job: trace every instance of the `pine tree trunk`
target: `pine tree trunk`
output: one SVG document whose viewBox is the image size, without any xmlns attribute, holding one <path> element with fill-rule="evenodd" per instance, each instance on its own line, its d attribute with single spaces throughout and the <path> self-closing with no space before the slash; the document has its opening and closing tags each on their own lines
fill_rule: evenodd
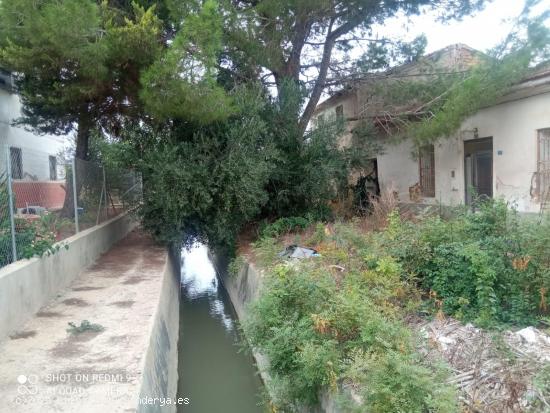
<svg viewBox="0 0 550 413">
<path fill-rule="evenodd" d="M 87 160 L 89 156 L 89 141 L 92 125 L 88 114 L 80 115 L 76 141 L 75 159 Z M 65 186 L 66 190 L 65 198 L 63 208 L 61 212 L 61 216 L 68 218 L 74 218 L 74 202 L 73 177 L 72 164 L 71 167 L 67 169 Z M 76 188 L 77 196 L 77 200 L 82 186 L 78 179 L 79 173 L 79 164 L 77 160 L 75 163 L 76 167 L 77 183 Z"/>
<path fill-rule="evenodd" d="M 89 139 L 91 131 L 92 125 L 88 114 L 80 115 L 79 124 L 77 133 L 76 146 L 75 157 L 84 160 L 88 160 L 89 156 Z"/>
</svg>

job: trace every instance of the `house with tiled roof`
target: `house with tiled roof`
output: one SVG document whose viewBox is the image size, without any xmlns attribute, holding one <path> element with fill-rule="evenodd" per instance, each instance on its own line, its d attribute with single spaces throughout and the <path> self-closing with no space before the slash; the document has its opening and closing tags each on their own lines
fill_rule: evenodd
<svg viewBox="0 0 550 413">
<path fill-rule="evenodd" d="M 410 139 L 384 144 L 384 150 L 370 161 L 371 167 L 360 173 L 369 176 L 370 191 L 392 189 L 402 203 L 432 205 L 430 204 L 456 205 L 472 203 L 474 194 L 489 197 L 500 197 L 513 204 L 522 212 L 539 212 L 545 205 L 545 199 L 550 205 L 550 69 L 546 67 L 534 71 L 514 86 L 492 106 L 483 108 L 463 122 L 460 128 L 451 136 L 442 137 L 433 144 L 418 149 Z M 425 56 L 414 62 L 380 73 L 372 74 L 356 80 L 318 105 L 313 118 L 313 125 L 331 116 L 344 118 L 347 132 L 340 139 L 343 146 L 351 145 L 352 132 L 359 122 L 367 119 L 381 129 L 386 127 L 390 112 L 407 111 L 406 107 L 393 107 L 391 111 L 375 86 L 385 82 L 405 82 L 409 79 L 428 79 L 432 76 L 451 75 L 468 71 L 486 57 L 479 51 L 458 43 Z M 422 116 L 421 110 L 417 105 L 415 114 Z"/>
</svg>

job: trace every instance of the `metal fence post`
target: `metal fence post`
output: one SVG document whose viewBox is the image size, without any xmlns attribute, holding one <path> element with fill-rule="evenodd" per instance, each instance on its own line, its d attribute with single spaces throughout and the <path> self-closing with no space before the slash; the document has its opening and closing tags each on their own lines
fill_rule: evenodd
<svg viewBox="0 0 550 413">
<path fill-rule="evenodd" d="M 11 231 L 12 250 L 12 254 L 13 262 L 17 261 L 16 230 L 15 232 L 14 212 L 13 193 L 12 184 L 11 161 L 10 150 L 8 146 L 6 153 L 7 160 L 6 164 L 7 166 L 7 182 L 8 190 L 9 208 L 9 212 Z"/>
<path fill-rule="evenodd" d="M 103 166 L 103 187 L 104 195 L 105 215 L 105 220 L 108 220 L 109 218 L 108 205 L 108 195 L 106 181 L 106 168 L 107 167 Z"/>
<path fill-rule="evenodd" d="M 103 179 L 102 180 L 102 186 L 98 208 L 97 216 L 96 220 L 96 224 L 97 226 L 100 222 L 103 201 L 105 190 L 105 170 L 103 166 L 102 168 L 101 166 Z"/>
<path fill-rule="evenodd" d="M 76 184 L 77 186 L 76 175 L 76 157 L 74 157 L 72 161 L 72 169 L 73 191 L 73 200 L 74 206 L 75 226 L 75 230 L 77 234 L 79 231 L 79 225 L 78 208 L 77 191 Z"/>
</svg>

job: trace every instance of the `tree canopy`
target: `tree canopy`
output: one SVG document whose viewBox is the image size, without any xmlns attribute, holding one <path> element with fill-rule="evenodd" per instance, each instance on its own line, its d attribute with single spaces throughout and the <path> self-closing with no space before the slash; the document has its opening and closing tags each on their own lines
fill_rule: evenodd
<svg viewBox="0 0 550 413">
<path fill-rule="evenodd" d="M 550 11 L 547 11 L 536 17 L 531 17 L 527 14 L 538 1 L 528 1 L 525 9 L 518 18 L 516 28 L 500 45 L 489 52 L 487 58 L 469 72 L 450 83 L 441 82 L 444 87 L 430 96 L 430 100 L 424 103 L 422 110 L 428 112 L 428 116 L 424 118 L 422 122 L 417 122 L 407 125 L 406 134 L 410 136 L 420 145 L 442 138 L 451 136 L 458 130 L 465 119 L 480 110 L 493 104 L 510 92 L 510 88 L 521 81 L 532 72 L 536 71 L 539 65 L 547 66 L 550 58 L 550 30 L 546 24 Z"/>
<path fill-rule="evenodd" d="M 223 19 L 216 0 L 206 0 L 199 10 L 185 16 L 181 29 L 176 33 L 169 46 L 161 56 L 143 75 L 142 80 L 144 87 L 141 96 L 146 105 L 148 112 L 160 119 L 176 118 L 206 124 L 229 117 L 234 111 L 230 96 L 216 81 L 218 55 L 222 48 Z"/>
<path fill-rule="evenodd" d="M 392 40 L 374 37 L 373 26 L 395 16 L 411 16 L 429 10 L 438 12 L 441 20 L 460 18 L 482 7 L 486 0 L 404 0 L 386 1 L 364 0 L 204 0 L 174 1 L 78 0 L 56 1 L 5 0 L 0 3 L 0 65 L 14 72 L 23 104 L 23 117 L 17 121 L 40 132 L 65 133 L 77 129 L 77 157 L 87 159 L 91 134 L 118 142 L 103 154 L 142 171 L 146 186 L 142 211 L 145 225 L 163 241 L 185 236 L 217 243 L 230 243 L 241 226 L 254 219 L 322 211 L 341 188 L 346 189 L 349 172 L 375 155 L 376 143 L 361 138 L 353 149 L 343 149 L 337 140 L 344 130 L 341 119 L 326 120 L 319 128 L 308 129 L 308 124 L 323 92 L 367 72 L 383 70 L 393 64 L 418 59 L 427 45 L 424 36 L 405 43 L 398 32 Z M 517 79 L 516 65 L 527 68 L 539 53 L 546 38 L 534 29 L 541 21 L 534 21 L 528 38 L 532 53 L 520 41 L 506 49 L 507 61 L 512 77 L 495 70 L 490 78 L 502 79 L 492 84 L 486 77 L 487 67 L 462 80 L 459 90 L 468 90 L 468 84 L 487 85 L 485 102 L 497 96 L 501 86 Z M 452 113 L 455 120 L 468 115 L 472 100 L 454 92 L 442 92 L 435 86 L 421 95 L 433 101 L 432 111 L 440 114 L 414 127 L 418 136 L 445 132 L 440 125 L 448 125 L 444 113 Z M 356 63 L 349 58 L 349 51 L 358 42 L 369 45 L 367 53 Z"/>
<path fill-rule="evenodd" d="M 441 19 L 459 18 L 481 7 L 483 0 L 464 0 L 442 1 L 420 0 L 392 1 L 357 0 L 330 1 L 326 0 L 286 1 L 271 0 L 255 1 L 232 1 L 228 7 L 229 24 L 227 30 L 228 53 L 242 53 L 248 57 L 259 73 L 270 75 L 276 87 L 278 96 L 284 99 L 284 81 L 289 79 L 303 86 L 305 100 L 303 110 L 296 108 L 296 114 L 299 130 L 303 134 L 327 84 L 342 77 L 351 68 L 344 63 L 351 61 L 346 54 L 352 44 L 358 42 L 372 42 L 377 43 L 380 39 L 369 39 L 373 26 L 399 14 L 406 16 L 418 14 L 423 10 L 434 9 L 439 11 Z M 309 73 L 310 79 L 304 80 Z"/>
<path fill-rule="evenodd" d="M 16 83 L 23 105 L 23 117 L 17 121 L 42 133 L 68 133 L 76 128 L 78 132 L 76 155 L 82 159 L 87 159 L 90 131 L 94 128 L 99 128 L 115 135 L 122 127 L 125 118 L 139 116 L 141 105 L 138 98 L 141 70 L 154 62 L 160 52 L 161 24 L 154 11 L 154 7 L 146 9 L 134 3 L 123 10 L 108 2 L 99 3 L 87 0 L 50 1 L 8 0 L 0 3 L 0 65 L 16 74 Z"/>
<path fill-rule="evenodd" d="M 436 62 L 426 63 L 419 69 L 421 73 L 417 76 L 400 75 L 399 66 L 387 74 L 361 74 L 369 81 L 368 86 L 381 102 L 376 114 L 365 113 L 362 121 L 383 124 L 383 133 L 392 137 L 412 139 L 419 146 L 453 136 L 465 119 L 474 114 L 481 109 L 492 105 L 510 93 L 511 88 L 537 70 L 548 66 L 550 57 L 550 29 L 547 25 L 550 12 L 546 11 L 537 16 L 532 16 L 531 11 L 540 1 L 527 1 L 524 9 L 515 21 L 514 29 L 502 43 L 486 53 L 474 52 L 475 57 L 467 67 L 438 67 Z M 360 70 L 363 66 L 363 60 L 357 63 Z M 374 59 L 372 63 L 376 64 L 378 60 Z"/>
</svg>

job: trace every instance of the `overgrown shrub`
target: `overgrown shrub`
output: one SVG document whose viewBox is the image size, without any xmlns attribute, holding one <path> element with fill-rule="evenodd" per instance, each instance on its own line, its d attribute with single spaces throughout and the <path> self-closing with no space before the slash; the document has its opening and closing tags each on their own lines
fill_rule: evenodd
<svg viewBox="0 0 550 413">
<path fill-rule="evenodd" d="M 453 218 L 446 220 L 436 217 L 426 217 L 418 222 L 407 222 L 394 215 L 393 222 L 386 231 L 378 234 L 376 248 L 390 254 L 402 264 L 406 273 L 416 277 L 421 287 L 430 294 L 432 301 L 440 303 L 443 311 L 460 319 L 476 321 L 484 326 L 499 323 L 516 323 L 523 324 L 535 322 L 538 315 L 547 314 L 548 300 L 546 293 L 550 287 L 550 224 L 548 220 L 540 224 L 533 220 L 519 218 L 517 213 L 500 200 L 488 200 L 480 203 L 476 212 L 463 209 L 457 210 Z"/>
<path fill-rule="evenodd" d="M 16 219 L 16 239 L 18 258 L 31 258 L 36 256 L 40 257 L 44 255 L 50 255 L 55 253 L 61 249 L 61 245 L 56 243 L 56 239 L 55 230 L 66 224 L 66 220 L 60 220 L 51 217 L 51 215 L 42 215 L 39 220 L 35 222 L 29 222 L 24 219 Z M 68 244 L 65 244 L 65 248 L 68 248 Z"/>
<path fill-rule="evenodd" d="M 260 231 L 262 237 L 271 237 L 275 238 L 292 231 L 303 229 L 307 228 L 313 221 L 312 216 L 308 216 L 304 217 L 299 216 L 295 217 L 286 217 L 280 218 L 273 222 L 262 227 Z"/>
<path fill-rule="evenodd" d="M 229 262 L 228 266 L 227 271 L 230 277 L 237 277 L 241 269 L 245 264 L 246 263 L 245 259 L 241 256 L 236 256 Z"/>
<path fill-rule="evenodd" d="M 396 260 L 388 256 L 371 257 L 367 248 L 369 240 L 350 225 L 337 224 L 332 232 L 321 237 L 321 243 L 316 246 L 323 256 L 290 264 L 273 255 L 275 242 L 264 239 L 256 245 L 256 253 L 262 255 L 264 268 L 268 270 L 262 295 L 249 311 L 250 317 L 244 321 L 245 332 L 252 345 L 268 357 L 272 391 L 276 395 L 275 403 L 285 411 L 296 410 L 299 406 L 316 404 L 321 389 L 336 390 L 352 379 L 362 402 L 358 405 L 346 391 L 341 392 L 346 411 L 388 412 L 392 411 L 423 412 L 456 412 L 456 402 L 453 388 L 444 384 L 443 373 L 439 366 L 429 365 L 416 353 L 417 339 L 403 321 L 404 314 L 417 307 L 418 292 L 401 277 L 403 270 Z"/>
<path fill-rule="evenodd" d="M 365 226 L 356 221 L 316 225 L 314 231 L 303 233 L 307 243 L 321 252 L 320 258 L 288 263 L 276 254 L 283 248 L 275 239 L 265 236 L 255 243 L 255 255 L 260 265 L 268 270 L 262 295 L 250 310 L 250 317 L 244 323 L 245 331 L 253 346 L 269 358 L 272 391 L 277 395 L 276 401 L 286 411 L 317 402 L 321 389 L 339 389 L 345 411 L 370 412 L 451 412 L 457 409 L 454 388 L 445 385 L 446 370 L 442 366 L 430 364 L 417 354 L 418 339 L 403 321 L 407 315 L 438 311 L 484 326 L 497 326 L 503 323 L 524 324 L 536 322 L 539 317 L 548 314 L 550 277 L 550 218 L 542 222 L 521 218 L 501 200 L 486 200 L 476 205 L 476 210 L 457 208 L 448 220 L 426 214 L 414 220 L 404 220 L 396 209 L 389 213 L 379 231 L 364 231 Z M 301 226 L 282 220 L 265 234 L 278 235 Z M 354 397 L 347 391 L 340 391 L 351 381 Z"/>
<path fill-rule="evenodd" d="M 441 385 L 447 378 L 448 371 L 439 365 L 428 369 L 416 355 L 403 354 L 402 352 L 388 351 L 380 354 L 368 355 L 361 351 L 357 351 L 351 359 L 349 369 L 347 373 L 356 382 L 365 384 L 359 389 L 359 395 L 365 402 L 369 413 L 406 412 L 450 412 L 457 411 L 455 390 L 450 386 Z M 354 405 L 348 402 L 346 411 L 359 413 L 365 412 L 364 407 Z M 427 395 L 434 395 L 434 397 L 427 397 Z M 434 388 L 434 382 L 438 383 Z"/>
<path fill-rule="evenodd" d="M 18 259 L 38 257 L 55 253 L 61 248 L 61 244 L 56 244 L 55 230 L 50 225 L 53 221 L 50 215 L 45 215 L 35 222 L 30 222 L 24 219 L 19 218 L 15 220 L 16 233 L 15 238 Z M 10 264 L 13 260 L 11 228 L 9 222 L 6 220 L 0 223 L 0 267 Z M 55 228 L 59 228 L 60 224 L 56 224 Z M 64 248 L 68 248 L 67 244 Z"/>
</svg>

